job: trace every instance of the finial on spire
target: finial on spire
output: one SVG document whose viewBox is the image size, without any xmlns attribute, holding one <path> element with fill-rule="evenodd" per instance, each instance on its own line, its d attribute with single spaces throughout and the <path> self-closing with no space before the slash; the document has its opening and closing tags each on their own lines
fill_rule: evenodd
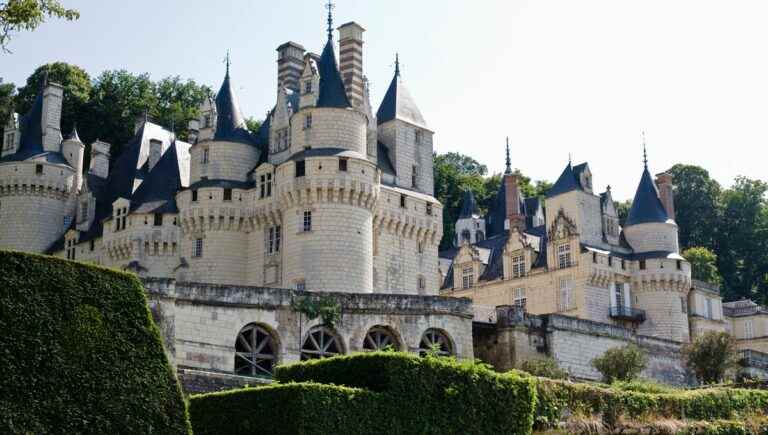
<svg viewBox="0 0 768 435">
<path fill-rule="evenodd" d="M 568 162 L 569 166 L 572 165 L 572 155 L 569 151 L 568 158 Z"/>
<path fill-rule="evenodd" d="M 398 77 L 400 76 L 400 68 L 399 57 L 399 53 L 396 53 L 395 66 L 395 76 Z"/>
<path fill-rule="evenodd" d="M 229 74 L 230 64 L 231 66 L 230 50 L 228 49 L 226 53 L 225 60 L 224 60 L 226 67 L 226 75 L 228 76 Z"/>
<path fill-rule="evenodd" d="M 332 39 L 333 31 L 333 22 L 332 11 L 335 7 L 331 0 L 328 0 L 328 2 L 325 6 L 325 7 L 328 11 L 328 16 L 327 20 L 328 26 L 327 28 L 328 38 L 330 40 Z"/>
<path fill-rule="evenodd" d="M 648 161 L 647 156 L 646 139 L 645 132 L 644 129 L 641 133 L 642 137 L 643 153 L 643 160 L 645 169 L 648 169 Z"/>
<path fill-rule="evenodd" d="M 510 175 L 512 174 L 511 165 L 510 153 L 509 142 L 509 138 L 507 135 L 506 140 L 506 162 L 505 175 Z"/>
</svg>

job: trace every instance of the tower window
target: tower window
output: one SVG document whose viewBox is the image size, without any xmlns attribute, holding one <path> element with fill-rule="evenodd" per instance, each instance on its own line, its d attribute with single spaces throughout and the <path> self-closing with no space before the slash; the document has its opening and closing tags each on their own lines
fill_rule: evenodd
<svg viewBox="0 0 768 435">
<path fill-rule="evenodd" d="M 296 162 L 295 167 L 295 177 L 304 177 L 306 174 L 306 162 L 303 160 L 301 160 Z"/>
<path fill-rule="evenodd" d="M 419 254 L 423 254 L 424 252 L 424 241 L 418 241 L 417 244 L 417 251 Z"/>
<path fill-rule="evenodd" d="M 309 113 L 305 116 L 304 121 L 304 128 L 305 130 L 313 128 L 312 127 L 312 115 L 313 114 Z"/>
<path fill-rule="evenodd" d="M 305 94 L 309 94 L 313 92 L 312 80 L 306 80 L 304 84 L 304 92 Z"/>
<path fill-rule="evenodd" d="M 231 201 L 232 199 L 232 189 L 230 188 L 225 188 L 223 192 L 223 200 L 226 201 Z"/>
<path fill-rule="evenodd" d="M 312 213 L 310 210 L 306 210 L 303 212 L 302 231 L 304 232 L 308 232 L 312 231 Z"/>
<path fill-rule="evenodd" d="M 270 197 L 272 192 L 272 173 L 268 173 L 260 176 L 260 198 Z"/>
<path fill-rule="evenodd" d="M 415 129 L 415 134 L 414 141 L 415 145 L 421 145 L 422 143 L 422 131 L 417 129 L 416 131 Z"/>
<path fill-rule="evenodd" d="M 209 163 L 209 147 L 208 149 L 207 147 L 202 150 L 201 160 L 201 164 L 205 164 Z"/>
<path fill-rule="evenodd" d="M 35 167 L 35 173 L 38 175 L 42 175 L 43 173 L 43 165 L 41 164 L 37 164 Z"/>
<path fill-rule="evenodd" d="M 89 243 L 89 249 L 91 252 L 95 250 L 95 240 L 91 239 Z"/>
<path fill-rule="evenodd" d="M 419 291 L 421 291 L 425 290 L 426 286 L 426 281 L 425 277 L 420 275 L 417 280 L 417 287 Z"/>
<path fill-rule="evenodd" d="M 191 201 L 193 202 L 197 202 L 198 200 L 198 194 L 197 190 L 193 190 L 192 193 L 192 197 Z"/>
<path fill-rule="evenodd" d="M 426 214 L 430 216 L 433 214 L 433 204 L 428 202 L 426 205 Z"/>
<path fill-rule="evenodd" d="M 462 289 L 468 289 L 472 287 L 474 283 L 474 272 L 472 266 L 466 267 L 462 269 Z"/>
<path fill-rule="evenodd" d="M 400 207 L 402 208 L 406 208 L 406 195 L 402 194 L 401 193 L 400 200 Z"/>
<path fill-rule="evenodd" d="M 640 260 L 639 262 L 639 266 L 640 270 L 645 270 L 646 268 L 646 260 Z"/>
<path fill-rule="evenodd" d="M 195 258 L 199 258 L 203 256 L 203 238 L 199 238 L 194 241 L 192 256 Z"/>
<path fill-rule="evenodd" d="M 609 255 L 608 258 L 608 265 L 612 267 L 613 265 L 613 260 L 612 256 Z"/>
<path fill-rule="evenodd" d="M 419 167 L 417 165 L 413 165 L 412 168 L 412 183 L 411 183 L 413 188 L 416 188 L 418 184 Z"/>
<path fill-rule="evenodd" d="M 621 261 L 621 269 L 624 270 L 626 269 L 626 262 L 623 258 Z"/>
<path fill-rule="evenodd" d="M 269 228 L 267 235 L 267 254 L 273 254 L 279 252 L 280 248 L 281 236 L 281 226 L 277 225 Z"/>
<path fill-rule="evenodd" d="M 682 262 L 681 260 L 677 260 L 676 262 L 677 268 L 677 270 L 682 270 Z"/>
<path fill-rule="evenodd" d="M 204 120 L 203 122 L 204 128 L 210 128 L 212 125 L 212 118 L 211 114 L 205 114 L 204 116 Z"/>
<path fill-rule="evenodd" d="M 557 250 L 558 258 L 558 268 L 566 268 L 572 266 L 571 252 L 571 248 L 569 244 L 563 244 L 558 246 Z"/>
<path fill-rule="evenodd" d="M 592 252 L 592 259 L 593 263 L 597 264 L 598 262 L 598 256 L 596 252 Z"/>
<path fill-rule="evenodd" d="M 340 158 L 338 164 L 339 162 L 339 171 L 342 172 L 347 172 L 348 168 L 348 159 L 344 158 Z"/>
<path fill-rule="evenodd" d="M 162 226 L 163 224 L 163 214 L 161 213 L 155 213 L 154 216 L 154 226 Z"/>
</svg>

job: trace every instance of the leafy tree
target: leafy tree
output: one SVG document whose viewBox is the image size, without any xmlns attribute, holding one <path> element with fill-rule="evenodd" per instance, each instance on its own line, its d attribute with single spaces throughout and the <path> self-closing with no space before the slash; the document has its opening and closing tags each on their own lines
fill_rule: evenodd
<svg viewBox="0 0 768 435">
<path fill-rule="evenodd" d="M 61 123 L 62 133 L 67 134 L 72 128 L 74 123 L 82 118 L 85 113 L 92 89 L 90 75 L 80 67 L 62 62 L 56 62 L 40 66 L 27 78 L 25 86 L 19 88 L 15 100 L 15 111 L 23 114 L 28 111 L 42 88 L 46 75 L 49 82 L 54 82 L 63 86 L 64 90 L 62 105 L 62 118 Z M 78 123 L 79 130 L 82 124 Z"/>
<path fill-rule="evenodd" d="M 616 381 L 630 381 L 636 378 L 646 366 L 647 362 L 647 357 L 641 349 L 635 345 L 631 344 L 624 347 L 617 347 L 608 350 L 601 356 L 592 360 L 592 365 L 602 374 L 604 382 L 609 383 Z"/>
<path fill-rule="evenodd" d="M 181 140 L 188 140 L 188 123 L 199 116 L 199 108 L 205 99 L 213 94 L 212 90 L 204 85 L 199 85 L 190 79 L 183 80 L 178 76 L 165 78 L 156 83 L 155 87 L 156 105 L 150 113 L 156 122 L 168 128 L 173 127 L 174 131 Z"/>
<path fill-rule="evenodd" d="M 686 344 L 683 348 L 683 353 L 687 367 L 694 373 L 699 382 L 706 384 L 716 383 L 723 380 L 728 370 L 735 367 L 738 361 L 737 354 L 737 346 L 735 338 L 724 332 L 710 331 L 696 338 L 692 343 Z"/>
<path fill-rule="evenodd" d="M 2 129 L 13 112 L 14 105 L 13 100 L 16 91 L 14 83 L 2 83 L 2 78 L 0 78 L 0 129 Z"/>
<path fill-rule="evenodd" d="M 487 172 L 487 167 L 469 156 L 454 152 L 450 152 L 438 156 L 440 160 L 441 164 L 449 164 L 454 166 L 459 173 L 469 175 L 485 176 Z"/>
<path fill-rule="evenodd" d="M 709 249 L 702 247 L 689 248 L 682 252 L 682 256 L 688 260 L 691 264 L 691 268 L 692 278 L 713 284 L 719 285 L 722 280 L 717 268 L 717 255 Z"/>
<path fill-rule="evenodd" d="M 628 217 L 629 211 L 631 209 L 632 201 L 630 200 L 626 200 L 624 201 L 614 201 L 614 205 L 616 209 L 618 216 L 620 225 L 623 227 Z"/>
<path fill-rule="evenodd" d="M 261 126 L 263 121 L 259 120 L 254 117 L 250 117 L 246 119 L 246 123 L 248 130 L 254 133 L 258 131 Z"/>
<path fill-rule="evenodd" d="M 668 171 L 673 177 L 674 183 L 673 192 L 676 204 L 676 221 L 679 226 L 679 238 L 681 249 L 697 246 L 714 249 L 717 236 L 716 230 L 718 226 L 718 203 L 721 191 L 720 185 L 710 178 L 708 171 L 700 167 L 692 165 L 676 164 Z"/>
<path fill-rule="evenodd" d="M 488 203 L 483 175 L 487 170 L 484 166 L 470 157 L 455 153 L 434 155 L 434 174 L 435 196 L 443 205 L 443 225 L 444 233 L 439 249 L 450 249 L 453 245 L 455 223 L 460 212 L 462 198 L 464 190 L 468 189 L 473 191 L 480 204 Z"/>
<path fill-rule="evenodd" d="M 33 31 L 49 17 L 59 18 L 63 18 L 70 21 L 78 19 L 80 15 L 76 10 L 64 8 L 58 0 L 9 0 L 0 3 L 0 48 L 6 53 L 10 52 L 8 47 L 12 34 L 21 31 Z"/>
<path fill-rule="evenodd" d="M 559 366 L 555 360 L 551 358 L 546 358 L 544 359 L 538 359 L 526 360 L 522 362 L 520 369 L 534 376 L 544 377 L 552 379 L 567 379 L 569 376 L 568 372 L 559 367 Z"/>
</svg>

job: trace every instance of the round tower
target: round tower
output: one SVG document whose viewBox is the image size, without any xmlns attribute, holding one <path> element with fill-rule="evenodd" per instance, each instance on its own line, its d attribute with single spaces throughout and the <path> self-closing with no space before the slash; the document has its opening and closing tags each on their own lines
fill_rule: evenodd
<svg viewBox="0 0 768 435">
<path fill-rule="evenodd" d="M 67 135 L 62 143 L 62 154 L 72 168 L 76 168 L 75 181 L 76 190 L 80 190 L 82 186 L 82 172 L 85 146 L 80 139 L 76 127 L 73 127 L 72 132 L 68 135 Z"/>
</svg>

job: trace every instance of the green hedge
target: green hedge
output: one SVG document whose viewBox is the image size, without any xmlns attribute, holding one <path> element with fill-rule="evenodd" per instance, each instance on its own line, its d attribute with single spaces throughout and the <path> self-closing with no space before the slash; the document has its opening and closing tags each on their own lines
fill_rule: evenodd
<svg viewBox="0 0 768 435">
<path fill-rule="evenodd" d="M 157 328 L 151 319 L 142 286 L 134 276 L 98 267 L 42 256 L 0 251 L 0 433 L 189 433 L 190 429 L 184 401 L 178 383 L 165 355 Z"/>
<path fill-rule="evenodd" d="M 261 422 L 260 433 L 353 433 L 357 434 L 378 433 L 428 434 L 483 433 L 530 434 L 535 401 L 535 382 L 531 377 L 514 374 L 498 374 L 480 365 L 432 357 L 422 358 L 400 353 L 382 352 L 351 355 L 278 367 L 274 377 L 282 384 L 230 393 L 195 396 L 191 398 L 191 413 L 195 434 L 206 434 L 236 428 L 234 433 L 246 433 L 257 422 Z M 285 412 L 289 417 L 274 422 L 272 416 Z M 242 403 L 237 406 L 228 406 L 229 401 Z"/>
<path fill-rule="evenodd" d="M 669 418 L 707 421 L 736 419 L 740 417 L 758 414 L 762 415 L 768 412 L 768 391 L 761 390 L 717 388 L 666 393 L 647 393 L 621 390 L 614 388 L 552 380 L 540 378 L 537 384 L 536 428 L 551 427 L 561 420 L 565 412 L 587 415 L 602 415 L 606 423 L 610 425 L 620 417 L 633 419 L 654 418 Z"/>
</svg>

